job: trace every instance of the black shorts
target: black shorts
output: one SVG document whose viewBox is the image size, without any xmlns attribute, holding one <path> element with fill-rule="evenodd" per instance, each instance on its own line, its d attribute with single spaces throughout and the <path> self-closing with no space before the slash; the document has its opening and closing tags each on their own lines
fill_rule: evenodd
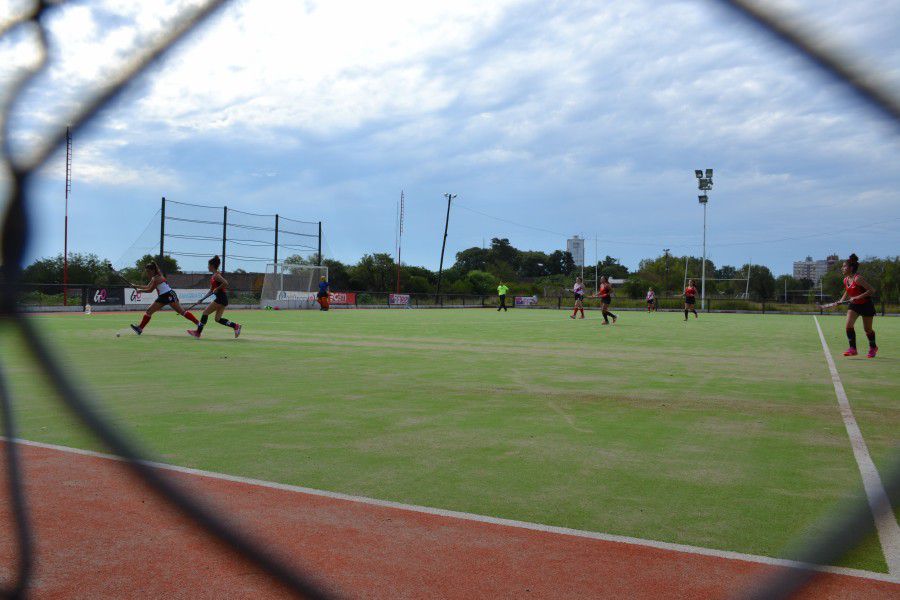
<svg viewBox="0 0 900 600">
<path fill-rule="evenodd" d="M 611 296 L 601 296 L 600 299 L 601 303 L 604 304 L 609 305 L 611 302 Z"/>
<path fill-rule="evenodd" d="M 576 293 L 575 294 L 575 301 L 583 301 L 584 297 L 584 294 Z"/>
<path fill-rule="evenodd" d="M 867 299 L 865 302 L 860 304 L 850 303 L 848 307 L 848 312 L 851 311 L 856 312 L 859 316 L 868 317 L 872 317 L 876 315 L 876 309 L 872 299 Z"/>
<path fill-rule="evenodd" d="M 178 302 L 178 298 L 174 291 L 170 290 L 168 292 L 158 295 L 154 302 L 159 304 L 164 305 L 170 304 L 174 302 Z"/>
<path fill-rule="evenodd" d="M 214 302 L 222 306 L 228 306 L 229 303 L 227 293 L 222 291 L 218 291 L 214 295 L 213 303 Z"/>
<path fill-rule="evenodd" d="M 696 298 L 694 297 L 685 297 L 685 304 L 688 304 L 692 305 L 696 303 Z"/>
</svg>

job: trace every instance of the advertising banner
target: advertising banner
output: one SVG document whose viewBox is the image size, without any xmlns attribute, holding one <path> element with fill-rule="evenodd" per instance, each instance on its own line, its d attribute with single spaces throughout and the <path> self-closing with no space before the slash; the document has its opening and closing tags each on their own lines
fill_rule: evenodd
<svg viewBox="0 0 900 600">
<path fill-rule="evenodd" d="M 132 288 L 124 288 L 124 305 L 148 305 L 152 303 L 158 295 L 155 291 L 149 292 L 140 292 Z M 196 289 L 176 288 L 174 290 L 179 300 L 185 308 L 189 305 L 199 301 L 210 291 L 207 289 Z M 203 303 L 205 304 L 213 300 L 212 296 Z"/>
<path fill-rule="evenodd" d="M 410 294 L 390 294 L 389 299 L 389 304 L 393 306 L 408 306 L 410 302 Z"/>
<path fill-rule="evenodd" d="M 514 306 L 536 306 L 538 303 L 538 298 L 535 294 L 535 296 L 516 296 L 514 300 Z"/>
<path fill-rule="evenodd" d="M 329 297 L 330 303 L 336 305 L 352 305 L 356 303 L 356 292 L 330 292 Z M 317 302 L 317 293 L 307 293 L 307 298 L 310 303 L 314 303 Z"/>
<path fill-rule="evenodd" d="M 87 297 L 87 303 L 95 306 L 106 305 L 121 305 L 124 303 L 125 291 L 122 287 L 91 287 Z"/>
</svg>

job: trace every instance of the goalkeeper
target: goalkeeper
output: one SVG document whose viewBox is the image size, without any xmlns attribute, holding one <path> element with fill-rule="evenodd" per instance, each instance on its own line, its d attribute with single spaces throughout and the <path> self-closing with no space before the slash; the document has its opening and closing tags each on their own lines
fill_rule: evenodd
<svg viewBox="0 0 900 600">
<path fill-rule="evenodd" d="M 319 284 L 319 290 L 317 296 L 317 301 L 320 306 L 320 310 L 325 311 L 329 310 L 330 301 L 329 288 L 330 285 L 325 276 L 321 276 Z"/>
</svg>

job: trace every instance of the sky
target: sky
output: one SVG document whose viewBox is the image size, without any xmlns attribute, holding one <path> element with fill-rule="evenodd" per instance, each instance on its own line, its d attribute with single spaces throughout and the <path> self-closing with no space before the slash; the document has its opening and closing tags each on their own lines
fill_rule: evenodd
<svg viewBox="0 0 900 600">
<path fill-rule="evenodd" d="M 778 275 L 808 255 L 900 255 L 899 129 L 793 53 L 711 0 L 602 2 L 509 0 L 440 2 L 236 0 L 144 76 L 74 140 L 72 189 L 69 201 L 69 250 L 99 254 L 121 265 L 158 244 L 160 198 L 323 223 L 326 256 L 353 263 L 366 253 L 395 251 L 397 201 L 402 190 L 406 199 L 403 262 L 437 268 L 447 206 L 444 193 L 453 193 L 445 262 L 451 265 L 456 252 L 503 236 L 520 249 L 561 250 L 573 233 L 588 238 L 587 259 L 611 255 L 630 267 L 669 248 L 674 255 L 702 254 L 703 220 L 694 169 L 715 169 L 707 216 L 707 254 L 717 265 L 766 264 Z M 101 0 L 68 3 L 50 16 L 51 65 L 14 105 L 9 135 L 13 149 L 22 157 L 45 135 L 64 126 L 75 107 L 197 0 Z M 900 1 L 785 0 L 770 4 L 878 76 L 900 95 Z M 57 153 L 30 188 L 34 231 L 29 260 L 63 252 L 65 154 Z M 0 41 L 0 88 L 5 99 L 12 76 L 35 60 L 35 36 L 20 30 Z M 171 238 L 166 250 L 211 254 L 221 251 L 219 243 Z M 167 214 L 202 220 L 217 212 L 170 204 Z M 29 2 L 0 0 L 0 16 L 13 14 Z M 230 254 L 257 257 L 268 249 L 229 247 Z M 182 257 L 182 266 L 200 269 L 205 259 Z M 214 226 L 198 225 L 195 234 L 215 238 Z"/>
</svg>

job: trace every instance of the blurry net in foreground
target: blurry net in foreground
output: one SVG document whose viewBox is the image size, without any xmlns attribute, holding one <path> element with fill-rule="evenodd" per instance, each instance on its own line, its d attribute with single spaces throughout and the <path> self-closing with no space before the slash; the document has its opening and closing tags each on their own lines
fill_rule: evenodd
<svg viewBox="0 0 900 600">
<path fill-rule="evenodd" d="M 18 34 L 35 36 L 40 54 L 36 63 L 13 76 L 5 92 L 2 110 L 2 163 L 9 180 L 2 234 L 2 274 L 0 278 L 0 307 L 3 317 L 22 338 L 26 348 L 64 405 L 99 439 L 124 460 L 128 466 L 147 485 L 201 527 L 246 560 L 255 564 L 293 593 L 319 599 L 329 596 L 306 574 L 288 566 L 215 515 L 198 500 L 145 462 L 137 446 L 122 432 L 108 424 L 91 408 L 84 393 L 74 385 L 43 339 L 18 309 L 17 300 L 24 250 L 28 241 L 28 189 L 32 176 L 46 164 L 52 153 L 65 144 L 65 126 L 52 133 L 27 157 L 14 157 L 10 143 L 10 115 L 13 104 L 21 98 L 25 89 L 48 64 L 48 40 L 44 19 L 64 2 L 43 0 L 23 4 L 25 8 L 0 25 L 0 38 L 8 38 Z M 863 72 L 821 41 L 754 4 L 743 0 L 720 1 L 808 58 L 815 66 L 842 82 L 863 102 L 895 125 L 900 125 L 900 102 L 874 74 Z M 224 0 L 210 0 L 170 21 L 165 32 L 146 44 L 130 61 L 80 104 L 74 113 L 60 123 L 70 123 L 76 133 L 121 95 L 124 88 L 224 4 Z M 799 543 L 795 559 L 811 564 L 834 564 L 872 530 L 872 511 L 862 496 L 832 519 L 825 535 Z M 19 560 L 14 581 L 0 588 L 4 596 L 16 598 L 26 596 L 33 571 L 33 548 L 17 446 L 13 443 L 5 443 L 8 481 Z M 779 598 L 788 597 L 820 573 L 813 568 L 782 569 L 771 581 L 758 582 L 745 592 L 748 597 Z M 0 365 L 0 412 L 3 422 L 3 436 L 8 440 L 16 439 L 16 428 L 3 369 Z M 900 461 L 897 452 L 884 474 L 884 486 L 890 496 L 900 496 Z"/>
</svg>

